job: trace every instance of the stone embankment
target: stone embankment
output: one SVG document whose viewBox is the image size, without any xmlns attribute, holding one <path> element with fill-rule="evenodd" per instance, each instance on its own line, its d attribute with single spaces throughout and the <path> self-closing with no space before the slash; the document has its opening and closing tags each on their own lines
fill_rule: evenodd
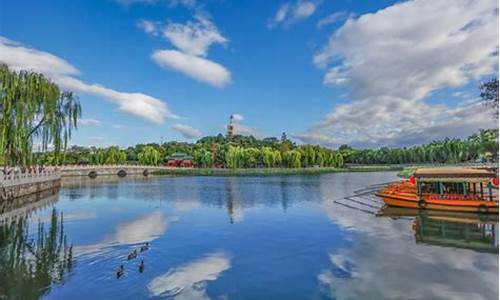
<svg viewBox="0 0 500 300">
<path fill-rule="evenodd" d="M 0 200 L 6 200 L 21 197 L 60 187 L 61 174 L 58 168 L 51 168 L 49 169 L 45 169 L 41 171 L 31 170 L 23 173 L 18 170 L 14 170 L 7 174 L 1 176 L 0 185 Z"/>
<path fill-rule="evenodd" d="M 30 169 L 24 172 L 17 168 L 10 169 L 4 174 L 0 176 L 0 213 L 3 213 L 15 207 L 37 201 L 47 196 L 57 193 L 61 183 L 61 172 L 56 168 L 50 168 L 42 170 L 35 168 Z"/>
</svg>

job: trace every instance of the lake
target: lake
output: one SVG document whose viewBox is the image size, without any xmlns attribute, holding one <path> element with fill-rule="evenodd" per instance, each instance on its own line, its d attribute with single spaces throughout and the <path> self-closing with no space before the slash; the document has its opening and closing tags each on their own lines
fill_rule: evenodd
<svg viewBox="0 0 500 300">
<path fill-rule="evenodd" d="M 0 216 L 0 299 L 272 299 L 498 299 L 498 223 L 491 222 L 460 223 L 424 214 L 413 216 L 376 216 L 377 200 L 368 198 L 371 187 L 398 179 L 393 171 L 366 173 L 338 173 L 313 176 L 259 177 L 161 177 L 100 180 L 96 183 L 89 180 L 66 182 L 57 195 Z M 126 260 L 133 249 L 138 250 L 137 258 Z M 123 274 L 117 279 L 117 269 L 123 264 Z M 140 246 L 147 242 L 150 247 L 141 253 Z"/>
</svg>

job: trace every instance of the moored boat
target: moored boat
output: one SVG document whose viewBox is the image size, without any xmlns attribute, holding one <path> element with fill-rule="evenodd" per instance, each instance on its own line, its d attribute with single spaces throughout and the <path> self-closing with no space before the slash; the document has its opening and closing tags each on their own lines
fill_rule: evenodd
<svg viewBox="0 0 500 300">
<path fill-rule="evenodd" d="M 422 168 L 416 170 L 414 174 L 409 180 L 396 182 L 389 185 L 376 192 L 376 195 L 382 198 L 385 203 L 390 206 L 435 210 L 480 213 L 485 213 L 498 214 L 498 180 L 497 171 L 493 169 L 457 168 Z"/>
</svg>

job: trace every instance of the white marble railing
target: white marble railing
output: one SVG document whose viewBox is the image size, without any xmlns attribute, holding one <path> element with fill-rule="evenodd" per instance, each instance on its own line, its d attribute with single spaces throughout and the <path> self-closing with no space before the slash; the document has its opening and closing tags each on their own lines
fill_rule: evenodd
<svg viewBox="0 0 500 300">
<path fill-rule="evenodd" d="M 28 184 L 39 182 L 54 180 L 60 179 L 61 173 L 58 168 L 50 168 L 39 171 L 35 169 L 23 173 L 19 170 L 11 170 L 8 174 L 4 174 L 0 175 L 0 186 L 6 187 L 15 185 Z"/>
</svg>

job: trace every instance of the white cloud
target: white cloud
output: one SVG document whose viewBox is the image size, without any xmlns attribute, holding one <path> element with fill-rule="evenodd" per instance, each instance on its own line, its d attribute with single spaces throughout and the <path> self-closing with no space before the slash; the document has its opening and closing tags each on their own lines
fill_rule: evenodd
<svg viewBox="0 0 500 300">
<path fill-rule="evenodd" d="M 185 24 L 175 23 L 169 23 L 160 30 L 156 24 L 154 29 L 150 25 L 155 24 L 149 21 L 141 26 L 149 28 L 145 32 L 160 32 L 172 45 L 178 49 L 155 50 L 152 55 L 153 61 L 162 67 L 174 70 L 184 74 L 198 81 L 207 83 L 216 87 L 223 87 L 231 82 L 231 72 L 220 64 L 206 58 L 208 54 L 209 47 L 214 44 L 226 44 L 228 41 L 206 15 L 198 13 L 194 16 L 195 21 L 190 21 Z"/>
<path fill-rule="evenodd" d="M 315 12 L 317 8 L 321 3 L 321 1 L 313 1 L 299 0 L 293 4 L 288 2 L 281 5 L 272 20 L 269 22 L 268 27 L 274 27 L 280 25 L 280 24 L 289 25 L 300 20 L 305 19 L 311 16 Z"/>
<path fill-rule="evenodd" d="M 90 118 L 82 118 L 78 120 L 78 125 L 85 126 L 100 126 L 101 124 L 102 123 L 98 120 Z"/>
<path fill-rule="evenodd" d="M 313 14 L 315 12 L 317 5 L 316 3 L 309 1 L 302 1 L 298 2 L 293 10 L 293 17 L 298 19 L 303 18 L 307 18 Z"/>
<path fill-rule="evenodd" d="M 496 1 L 454 1 L 448 0 L 430 1 L 417 0 L 396 4 L 372 14 L 366 14 L 356 19 L 350 19 L 330 37 L 329 42 L 313 59 L 318 67 L 329 67 L 324 79 L 325 84 L 341 86 L 348 90 L 352 102 L 336 106 L 325 118 L 308 131 L 297 136 L 303 140 L 329 141 L 334 144 L 338 142 L 369 146 L 411 144 L 425 142 L 446 136 L 464 136 L 482 127 L 487 128 L 496 126 L 495 120 L 490 120 L 484 107 L 473 103 L 466 106 L 454 106 L 429 104 L 425 100 L 432 92 L 445 87 L 458 87 L 486 75 L 496 72 L 498 57 L 498 7 Z"/>
<path fill-rule="evenodd" d="M 18 43 L 13 42 L 5 38 L 0 38 L 0 61 L 5 63 L 11 68 L 15 70 L 30 70 L 44 74 L 63 88 L 78 92 L 94 95 L 100 97 L 117 104 L 120 110 L 158 124 L 163 122 L 165 118 L 178 118 L 178 116 L 171 112 L 163 101 L 148 95 L 140 93 L 134 93 L 122 92 L 111 89 L 98 84 L 88 84 L 74 77 L 79 74 L 78 69 L 66 61 L 49 53 L 24 47 Z"/>
<path fill-rule="evenodd" d="M 180 133 L 185 138 L 190 139 L 197 138 L 201 136 L 201 132 L 198 130 L 190 126 L 182 124 L 177 123 L 172 126 L 172 129 Z"/>
<path fill-rule="evenodd" d="M 170 6 L 174 7 L 180 5 L 184 6 L 188 8 L 196 8 L 197 6 L 197 1 L 195 0 L 170 0 Z"/>
<path fill-rule="evenodd" d="M 329 147 L 334 147 L 338 145 L 347 143 L 348 141 L 347 140 L 343 140 L 329 135 L 318 132 L 315 130 L 308 130 L 310 131 L 304 133 L 292 134 L 291 137 L 299 140 L 305 143 L 310 144 L 318 144 Z"/>
<path fill-rule="evenodd" d="M 137 27 L 138 27 L 147 33 L 155 36 L 158 35 L 158 31 L 157 24 L 151 21 L 145 20 L 141 20 L 136 23 Z"/>
<path fill-rule="evenodd" d="M 353 15 L 349 15 L 346 11 L 339 11 L 341 12 L 336 12 L 329 15 L 318 21 L 317 26 L 320 29 L 327 25 L 335 23 L 346 20 L 348 18 L 353 17 Z"/>
<path fill-rule="evenodd" d="M 216 26 L 208 19 L 199 15 L 195 15 L 196 22 L 189 21 L 185 24 L 175 23 L 171 23 L 166 26 L 163 31 L 163 35 L 167 39 L 177 48 L 181 51 L 187 54 L 206 57 L 207 56 L 208 48 L 213 44 L 224 44 L 228 42 L 226 38 L 220 34 Z"/>
<path fill-rule="evenodd" d="M 164 296 L 171 297 L 175 299 L 209 299 L 206 293 L 206 282 L 216 280 L 225 271 L 231 268 L 231 261 L 227 254 L 220 252 L 215 252 L 185 265 L 171 270 L 153 279 L 147 286 L 148 289 L 152 296 Z"/>
<path fill-rule="evenodd" d="M 256 138 L 262 138 L 265 136 L 264 135 L 258 128 L 250 126 L 245 125 L 240 123 L 236 123 L 234 127 L 234 133 L 240 135 L 250 136 L 254 136 Z"/>
<path fill-rule="evenodd" d="M 35 72 L 42 73 L 49 77 L 57 77 L 62 75 L 69 76 L 79 75 L 80 73 L 78 69 L 63 59 L 46 52 L 36 50 L 24 47 L 19 43 L 10 40 L 4 37 L 0 37 L 0 61 L 6 63 L 11 68 L 15 70 L 31 70 Z"/>
<path fill-rule="evenodd" d="M 290 4 L 288 3 L 284 3 L 278 10 L 274 18 L 274 22 L 276 23 L 280 23 L 284 21 L 287 16 L 290 9 Z"/>
<path fill-rule="evenodd" d="M 116 2 L 122 5 L 127 6 L 134 4 L 142 4 L 151 5 L 160 2 L 159 0 L 113 0 Z M 197 1 L 195 0 L 169 0 L 169 6 L 174 7 L 181 5 L 186 7 L 189 8 L 193 8 L 197 7 Z"/>
<path fill-rule="evenodd" d="M 262 131 L 255 127 L 246 125 L 241 123 L 244 119 L 244 116 L 240 114 L 236 113 L 232 114 L 234 122 L 234 134 L 248 136 L 253 136 L 257 138 L 263 138 L 264 136 L 263 132 Z"/>
<path fill-rule="evenodd" d="M 122 5 L 126 6 L 138 3 L 143 4 L 153 4 L 157 2 L 157 0 L 114 0 L 117 2 Z"/>
<path fill-rule="evenodd" d="M 155 50 L 151 58 L 158 64 L 163 67 L 169 68 L 180 72 L 196 80 L 204 82 L 216 87 L 223 87 L 231 82 L 231 73 L 223 66 L 219 64 L 201 57 L 191 55 L 175 50 Z"/>
<path fill-rule="evenodd" d="M 234 121 L 239 122 L 243 120 L 244 118 L 244 116 L 240 114 L 236 113 L 234 114 L 232 114 Z"/>
<path fill-rule="evenodd" d="M 158 99 L 148 95 L 140 93 L 131 93 L 119 92 L 97 84 L 88 84 L 71 77 L 63 77 L 56 79 L 56 82 L 67 88 L 72 90 L 103 97 L 111 101 L 116 103 L 121 111 L 138 116 L 149 121 L 159 124 L 163 122 L 165 118 L 179 119 L 179 117 L 171 112 L 169 110 L 165 103 Z"/>
</svg>

